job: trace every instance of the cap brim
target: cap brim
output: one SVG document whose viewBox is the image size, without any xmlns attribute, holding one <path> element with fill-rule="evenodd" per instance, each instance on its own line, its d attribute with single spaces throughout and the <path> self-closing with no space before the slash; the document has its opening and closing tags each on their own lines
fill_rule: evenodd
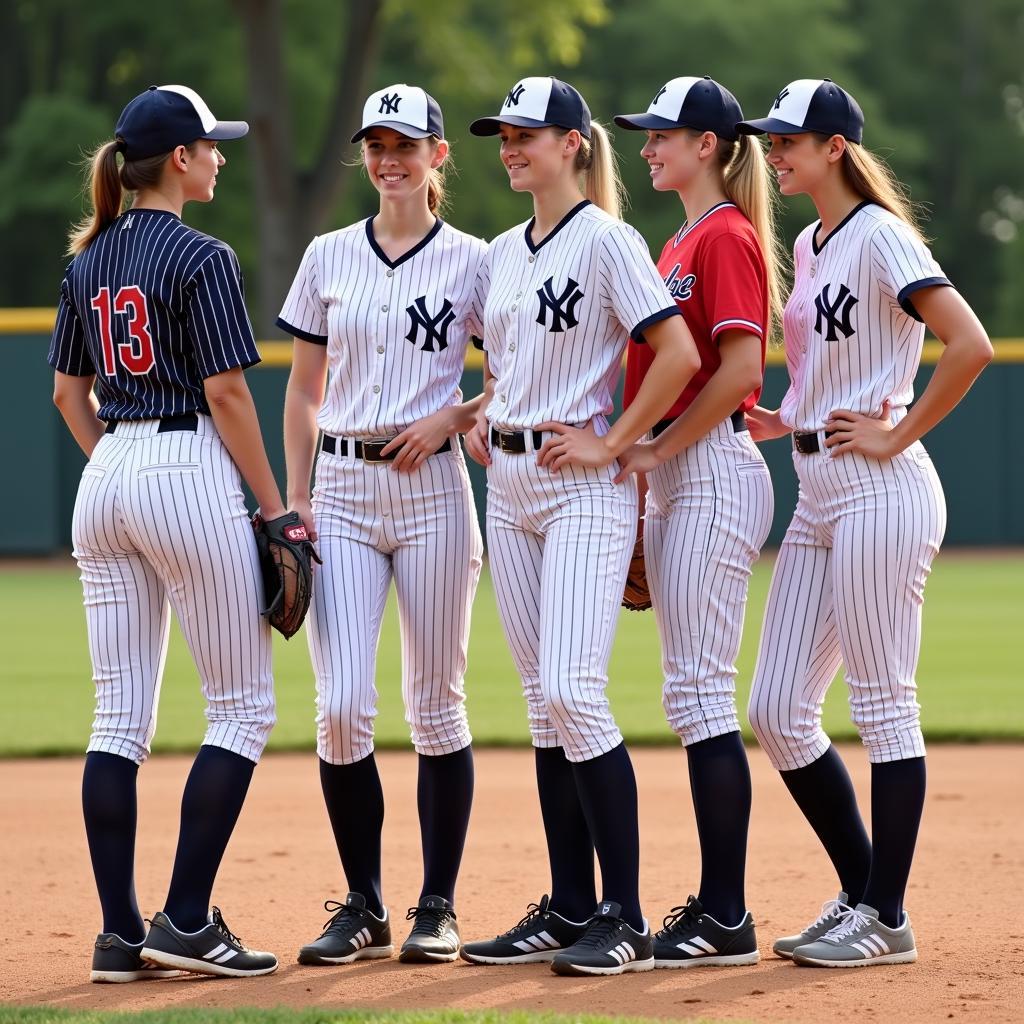
<svg viewBox="0 0 1024 1024">
<path fill-rule="evenodd" d="M 218 121 L 210 132 L 205 133 L 202 137 L 210 140 L 221 141 L 241 138 L 249 133 L 249 124 L 243 121 Z"/>
<path fill-rule="evenodd" d="M 646 112 L 636 114 L 618 115 L 613 118 L 616 125 L 627 130 L 667 130 L 690 126 Z"/>
<path fill-rule="evenodd" d="M 520 127 L 546 127 L 551 126 L 551 122 L 516 116 L 508 115 L 500 117 L 486 117 L 475 120 L 469 127 L 471 134 L 482 137 L 497 135 L 500 131 L 502 123 Z"/>
<path fill-rule="evenodd" d="M 419 139 L 428 137 L 434 134 L 433 132 L 415 127 L 405 123 L 394 121 L 378 121 L 363 127 L 352 136 L 350 142 L 355 143 L 362 139 L 374 128 L 387 128 L 413 139 Z"/>
<path fill-rule="evenodd" d="M 753 135 L 770 133 L 775 134 L 799 134 L 808 133 L 810 129 L 773 118 L 756 119 L 737 123 L 736 130 L 741 134 Z"/>
</svg>

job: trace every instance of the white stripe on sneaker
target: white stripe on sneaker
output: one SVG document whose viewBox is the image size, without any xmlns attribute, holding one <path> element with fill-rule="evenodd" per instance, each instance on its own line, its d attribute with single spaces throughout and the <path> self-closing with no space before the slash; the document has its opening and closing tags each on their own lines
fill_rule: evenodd
<svg viewBox="0 0 1024 1024">
<path fill-rule="evenodd" d="M 711 954 L 717 953 L 717 949 L 705 939 L 700 936 L 695 936 L 692 940 L 693 944 L 700 947 L 705 952 Z"/>
<path fill-rule="evenodd" d="M 548 944 L 538 935 L 534 936 L 528 936 L 525 941 L 535 950 L 539 950 L 542 951 L 548 949 Z"/>
<path fill-rule="evenodd" d="M 626 961 L 631 961 L 636 959 L 636 954 L 634 949 L 630 943 L 624 941 L 617 947 L 622 953 Z"/>
<path fill-rule="evenodd" d="M 237 955 L 235 950 L 228 949 L 222 956 L 216 958 L 214 962 L 219 963 L 223 963 L 231 959 Z"/>
<path fill-rule="evenodd" d="M 705 955 L 706 951 L 701 948 L 684 941 L 678 944 L 677 947 L 691 956 L 697 957 L 700 956 Z"/>
<path fill-rule="evenodd" d="M 544 931 L 536 935 L 535 938 L 540 940 L 547 944 L 547 948 L 555 948 L 560 945 L 558 941 L 553 938 L 548 932 Z"/>
<path fill-rule="evenodd" d="M 204 955 L 204 959 L 214 959 L 224 952 L 228 947 L 223 943 L 220 944 L 205 954 Z"/>
</svg>

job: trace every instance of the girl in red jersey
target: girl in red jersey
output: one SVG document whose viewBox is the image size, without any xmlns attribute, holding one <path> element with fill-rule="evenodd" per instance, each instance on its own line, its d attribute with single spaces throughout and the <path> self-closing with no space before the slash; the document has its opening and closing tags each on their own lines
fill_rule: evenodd
<svg viewBox="0 0 1024 1024">
<path fill-rule="evenodd" d="M 743 115 L 733 94 L 710 78 L 680 77 L 662 87 L 645 113 L 614 118 L 619 127 L 648 133 L 641 155 L 649 162 L 653 188 L 679 194 L 687 220 L 665 245 L 657 264 L 697 343 L 702 365 L 645 443 L 635 445 L 621 457 L 621 479 L 631 472 L 647 480 L 644 540 L 652 600 L 662 641 L 664 678 L 663 704 L 670 724 L 686 747 L 703 865 L 698 896 L 672 911 L 655 940 L 655 966 L 664 968 L 755 963 L 758 955 L 753 921 L 744 901 L 744 871 L 750 804 L 750 777 L 735 704 L 735 674 L 750 573 L 772 522 L 773 495 L 767 466 L 747 431 L 744 413 L 755 405 L 761 389 L 766 339 L 781 304 L 767 165 L 759 146 L 735 130 Z M 650 367 L 652 354 L 641 343 L 629 342 L 624 402 L 629 406 Z"/>
</svg>

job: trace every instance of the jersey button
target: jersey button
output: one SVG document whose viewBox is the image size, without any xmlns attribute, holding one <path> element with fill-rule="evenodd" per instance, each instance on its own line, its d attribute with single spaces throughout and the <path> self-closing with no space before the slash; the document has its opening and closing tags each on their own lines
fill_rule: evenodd
<svg viewBox="0 0 1024 1024">
<path fill-rule="evenodd" d="M 373 389 L 373 393 L 377 394 L 379 393 L 381 389 L 379 385 L 374 385 L 372 391 Z"/>
<path fill-rule="evenodd" d="M 377 351 L 379 354 L 383 354 L 385 350 L 384 346 L 380 345 L 381 346 L 377 346 Z"/>
<path fill-rule="evenodd" d="M 501 403 L 506 403 L 507 401 L 507 396 L 503 395 L 501 395 L 500 397 L 499 395 Z"/>
<path fill-rule="evenodd" d="M 812 265 L 809 270 L 809 274 L 812 278 L 816 275 L 816 270 L 814 266 Z"/>
<path fill-rule="evenodd" d="M 390 269 L 389 268 L 386 272 L 386 277 L 390 278 L 394 276 L 394 271 Z"/>
<path fill-rule="evenodd" d="M 382 305 L 381 309 L 383 312 L 387 312 L 389 308 L 388 305 L 384 304 L 386 305 Z"/>
<path fill-rule="evenodd" d="M 531 255 L 528 258 L 528 262 L 532 264 L 533 263 L 535 262 L 535 256 Z"/>
<path fill-rule="evenodd" d="M 510 343 L 508 347 L 510 352 L 516 350 L 516 345 L 514 342 Z"/>
<path fill-rule="evenodd" d="M 511 307 L 511 311 L 514 312 L 517 310 L 517 304 L 513 304 Z"/>
</svg>

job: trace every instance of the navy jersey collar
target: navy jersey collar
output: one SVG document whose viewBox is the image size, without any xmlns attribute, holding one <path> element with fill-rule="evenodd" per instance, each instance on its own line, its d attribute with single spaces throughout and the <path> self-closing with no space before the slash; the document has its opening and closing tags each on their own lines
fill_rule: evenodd
<svg viewBox="0 0 1024 1024">
<path fill-rule="evenodd" d="M 590 200 L 585 199 L 568 211 L 553 229 L 536 245 L 532 242 L 531 234 L 537 218 L 532 217 L 525 227 L 525 241 L 531 253 L 535 254 L 551 239 L 570 222 L 575 215 L 591 204 Z"/>
<path fill-rule="evenodd" d="M 822 240 L 820 244 L 817 241 L 817 234 L 821 227 L 821 221 L 819 220 L 813 229 L 811 238 L 812 244 L 812 251 L 814 255 L 818 255 L 830 239 L 834 237 L 837 233 L 851 221 L 859 211 L 872 204 L 869 200 L 864 200 L 853 208 L 827 236 Z"/>
<path fill-rule="evenodd" d="M 441 218 L 437 217 L 433 226 L 421 240 L 395 260 L 390 260 L 377 243 L 373 229 L 373 223 L 374 217 L 369 217 L 365 224 L 366 235 L 371 249 L 386 266 L 393 269 L 413 257 L 428 245 L 441 229 L 444 223 Z"/>
</svg>

